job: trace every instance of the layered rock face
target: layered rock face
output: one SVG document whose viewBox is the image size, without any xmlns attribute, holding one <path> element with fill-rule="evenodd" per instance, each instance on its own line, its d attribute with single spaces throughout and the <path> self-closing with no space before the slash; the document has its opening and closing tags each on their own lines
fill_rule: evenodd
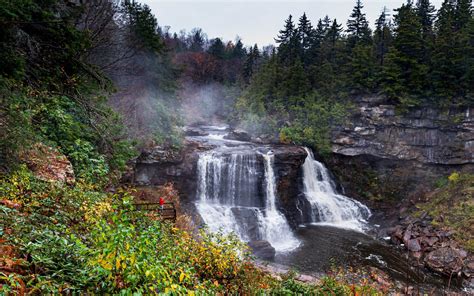
<svg viewBox="0 0 474 296">
<path fill-rule="evenodd" d="M 301 223 L 301 215 L 298 209 L 298 205 L 302 192 L 300 187 L 302 186 L 302 166 L 307 156 L 307 154 L 303 147 L 295 146 L 283 146 L 283 145 L 274 150 L 275 156 L 275 160 L 274 164 L 275 168 L 278 204 L 280 209 L 285 215 L 289 223 L 294 227 Z"/>
<path fill-rule="evenodd" d="M 446 112 L 430 108 L 421 108 L 417 110 L 404 113 L 397 111 L 394 105 L 384 105 L 380 98 L 366 98 L 360 100 L 354 113 L 346 125 L 335 130 L 332 135 L 332 149 L 335 155 L 329 163 L 343 183 L 352 193 L 357 195 L 356 190 L 352 188 L 361 180 L 354 180 L 354 176 L 349 176 L 351 171 L 373 173 L 375 179 L 387 183 L 399 183 L 401 189 L 407 189 L 399 196 L 403 199 L 409 191 L 415 191 L 419 184 L 431 184 L 437 179 L 454 171 L 474 171 L 474 108 L 468 108 Z M 400 188 L 392 188 L 394 192 Z"/>
<path fill-rule="evenodd" d="M 139 185 L 163 185 L 169 182 L 174 183 L 179 192 L 182 197 L 187 198 L 196 192 L 197 180 L 197 168 L 196 166 L 199 152 L 208 150 L 212 148 L 201 143 L 186 140 L 184 148 L 178 152 L 172 152 L 169 150 L 165 150 L 160 147 L 155 147 L 144 152 L 136 159 L 132 182 Z"/>
<path fill-rule="evenodd" d="M 194 199 L 197 191 L 198 181 L 197 164 L 200 153 L 214 148 L 196 141 L 186 141 L 183 149 L 178 152 L 172 152 L 156 147 L 145 152 L 136 159 L 132 182 L 139 185 L 163 185 L 169 182 L 173 182 L 183 198 L 190 200 Z M 301 167 L 306 157 L 306 151 L 302 148 L 297 146 L 279 145 L 274 145 L 271 148 L 275 156 L 274 166 L 278 196 L 278 207 L 283 211 L 290 221 L 291 224 L 296 225 L 296 211 L 295 198 L 299 192 L 299 187 L 301 183 Z M 257 161 L 260 163 L 257 167 L 262 170 L 261 174 L 263 177 L 263 157 L 257 157 Z"/>
</svg>

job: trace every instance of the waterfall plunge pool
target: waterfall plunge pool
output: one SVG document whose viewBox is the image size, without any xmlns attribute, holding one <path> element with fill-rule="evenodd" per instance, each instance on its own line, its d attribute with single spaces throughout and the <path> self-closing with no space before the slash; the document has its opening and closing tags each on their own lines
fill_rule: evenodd
<svg viewBox="0 0 474 296">
<path fill-rule="evenodd" d="M 367 222 L 371 214 L 370 210 L 359 202 L 336 192 L 336 187 L 324 165 L 314 159 L 312 152 L 306 148 L 307 157 L 302 167 L 303 178 L 304 210 L 303 224 L 295 229 L 291 229 L 285 217 L 278 209 L 276 202 L 276 178 L 273 166 L 274 159 L 271 145 L 262 145 L 249 142 L 226 139 L 228 127 L 205 126 L 200 128 L 208 135 L 189 137 L 193 140 L 205 142 L 214 146 L 212 150 L 200 153 L 198 163 L 198 187 L 196 199 L 196 208 L 204 223 L 213 231 L 235 232 L 243 241 L 263 240 L 268 242 L 277 250 L 276 255 L 270 263 L 287 266 L 303 273 L 316 274 L 327 272 L 334 266 L 375 267 L 386 272 L 395 280 L 411 285 L 442 288 L 446 286 L 444 279 L 426 271 L 411 267 L 405 253 L 364 233 L 371 225 Z M 263 162 L 258 159 L 263 158 Z"/>
<path fill-rule="evenodd" d="M 433 286 L 441 289 L 448 286 L 447 280 L 423 269 L 412 267 L 407 259 L 405 252 L 359 231 L 323 225 L 306 225 L 295 230 L 295 236 L 301 243 L 299 247 L 291 252 L 277 254 L 273 260 L 268 261 L 270 265 L 274 263 L 288 267 L 305 274 L 318 275 L 325 273 L 338 266 L 347 267 L 375 267 L 387 273 L 392 279 L 407 285 L 419 286 L 428 292 Z M 451 282 L 452 287 L 458 283 Z"/>
</svg>

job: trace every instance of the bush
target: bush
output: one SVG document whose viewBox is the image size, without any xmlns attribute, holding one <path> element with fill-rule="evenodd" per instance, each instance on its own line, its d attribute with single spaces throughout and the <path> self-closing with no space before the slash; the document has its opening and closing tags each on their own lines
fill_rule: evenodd
<svg viewBox="0 0 474 296">
<path fill-rule="evenodd" d="M 196 236 L 134 210 L 131 196 L 125 191 L 114 194 L 108 194 L 97 191 L 97 187 L 79 182 L 74 188 L 37 180 L 23 166 L 22 169 L 0 183 L 0 233 L 2 237 L 1 241 L 13 245 L 18 250 L 19 258 L 29 258 L 23 264 L 24 269 L 12 278 L 22 280 L 25 289 L 43 294 L 70 293 L 116 294 L 185 293 L 190 294 L 201 291 L 247 293 L 261 289 L 265 277 L 250 264 L 250 258 L 244 245 L 234 236 L 210 234 L 203 230 Z M 0 278 L 4 291 L 18 289 L 18 282 L 7 275 Z"/>
</svg>

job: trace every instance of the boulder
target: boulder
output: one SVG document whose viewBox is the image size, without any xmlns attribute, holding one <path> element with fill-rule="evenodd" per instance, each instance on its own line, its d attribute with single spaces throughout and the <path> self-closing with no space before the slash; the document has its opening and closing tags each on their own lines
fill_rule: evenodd
<svg viewBox="0 0 474 296">
<path fill-rule="evenodd" d="M 251 137 L 246 131 L 238 129 L 232 131 L 227 135 L 223 138 L 230 140 L 242 141 L 246 142 L 251 141 L 252 138 Z"/>
<path fill-rule="evenodd" d="M 187 128 L 185 130 L 185 136 L 197 137 L 198 136 L 207 136 L 210 134 L 199 129 Z"/>
<path fill-rule="evenodd" d="M 407 247 L 409 251 L 413 252 L 417 252 L 421 251 L 421 247 L 419 242 L 418 239 L 410 239 L 407 244 Z"/>
<path fill-rule="evenodd" d="M 267 241 L 261 240 L 257 240 L 259 241 L 252 241 L 248 243 L 249 246 L 254 254 L 258 257 L 265 260 L 270 260 L 274 258 L 276 253 L 276 251 L 274 247 Z"/>
<path fill-rule="evenodd" d="M 467 254 L 461 250 L 448 247 L 443 247 L 430 252 L 424 259 L 425 264 L 431 269 L 438 272 L 449 276 L 454 273 L 458 273 L 462 270 L 463 266 L 463 261 Z"/>
</svg>

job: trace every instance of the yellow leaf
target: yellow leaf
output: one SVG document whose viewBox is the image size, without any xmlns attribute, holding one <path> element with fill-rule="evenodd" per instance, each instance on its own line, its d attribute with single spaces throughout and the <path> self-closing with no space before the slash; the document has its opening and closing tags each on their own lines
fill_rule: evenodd
<svg viewBox="0 0 474 296">
<path fill-rule="evenodd" d="M 116 269 L 119 269 L 121 265 L 120 266 L 120 261 L 118 258 L 116 261 Z"/>
<path fill-rule="evenodd" d="M 149 276 L 151 272 L 148 270 L 145 272 L 146 277 L 147 276 L 148 277 Z"/>
<path fill-rule="evenodd" d="M 185 276 L 186 275 L 182 272 L 180 275 L 179 280 L 179 282 L 182 282 Z"/>
</svg>

